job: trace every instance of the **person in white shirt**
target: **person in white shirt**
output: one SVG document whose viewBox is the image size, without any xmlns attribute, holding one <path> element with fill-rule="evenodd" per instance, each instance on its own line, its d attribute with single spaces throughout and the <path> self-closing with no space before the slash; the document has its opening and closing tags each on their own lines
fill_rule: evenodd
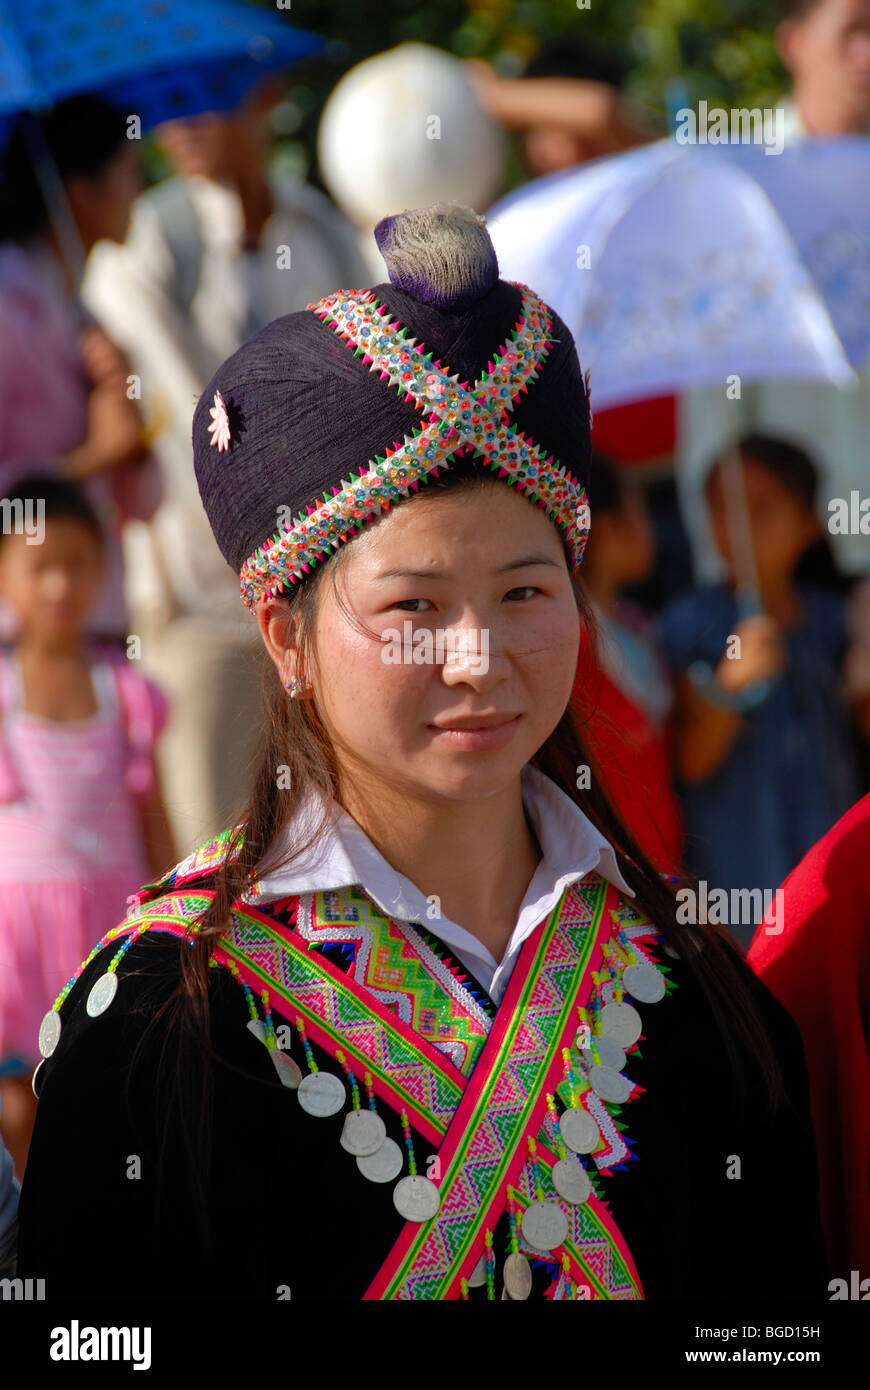
<svg viewBox="0 0 870 1390">
<path fill-rule="evenodd" d="M 236 579 L 215 546 L 197 492 L 189 443 L 194 404 L 219 363 L 272 318 L 301 309 L 337 284 L 365 284 L 366 276 L 351 228 L 322 193 L 270 166 L 268 114 L 282 94 L 277 78 L 263 78 L 235 112 L 206 113 L 165 123 L 154 132 L 175 173 L 136 199 L 126 244 L 98 243 L 90 258 L 83 288 L 85 303 L 127 352 L 140 381 L 143 403 L 159 430 L 154 445 L 163 477 L 164 500 L 149 523 L 128 528 L 125 539 L 131 631 L 140 637 L 142 665 L 171 694 L 172 714 L 161 747 L 161 772 L 177 844 L 185 852 L 238 811 L 246 770 L 253 752 L 256 683 L 249 678 L 257 653 L 249 630 L 239 621 Z"/>
</svg>

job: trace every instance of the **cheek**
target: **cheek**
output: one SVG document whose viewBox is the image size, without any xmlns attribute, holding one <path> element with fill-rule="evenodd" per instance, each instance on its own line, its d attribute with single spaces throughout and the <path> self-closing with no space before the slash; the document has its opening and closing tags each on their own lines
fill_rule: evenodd
<svg viewBox="0 0 870 1390">
<path fill-rule="evenodd" d="M 534 620 L 523 624 L 523 636 L 514 645 L 516 663 L 520 674 L 525 682 L 538 698 L 549 701 L 567 699 L 575 676 L 580 640 L 580 617 L 572 594 L 562 602 L 546 609 L 535 615 Z"/>
<path fill-rule="evenodd" d="M 363 731 L 372 742 L 378 742 L 377 731 L 393 724 L 419 693 L 428 676 L 428 667 L 422 666 L 387 664 L 383 659 L 386 646 L 377 635 L 366 635 L 340 620 L 325 621 L 318 636 L 318 650 L 329 653 L 328 662 L 319 668 L 320 704 L 323 720 L 337 729 Z"/>
</svg>

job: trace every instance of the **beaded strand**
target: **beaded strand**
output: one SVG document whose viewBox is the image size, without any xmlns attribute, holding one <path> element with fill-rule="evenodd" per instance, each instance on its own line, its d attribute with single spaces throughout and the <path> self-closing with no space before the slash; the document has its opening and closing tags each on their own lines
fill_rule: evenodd
<svg viewBox="0 0 870 1390">
<path fill-rule="evenodd" d="M 495 1257 L 493 1249 L 493 1235 L 491 1230 L 487 1228 L 485 1236 L 486 1277 L 487 1297 L 489 1301 L 495 1301 Z"/>
</svg>

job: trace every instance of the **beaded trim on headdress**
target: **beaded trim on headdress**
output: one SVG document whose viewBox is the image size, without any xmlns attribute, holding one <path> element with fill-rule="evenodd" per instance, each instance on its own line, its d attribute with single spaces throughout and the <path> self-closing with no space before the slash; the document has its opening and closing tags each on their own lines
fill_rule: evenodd
<svg viewBox="0 0 870 1390">
<path fill-rule="evenodd" d="M 427 415 L 420 430 L 359 469 L 359 477 L 331 490 L 318 505 L 308 505 L 289 527 L 281 528 L 249 556 L 240 571 L 242 601 L 252 610 L 258 599 L 300 578 L 358 528 L 443 467 L 461 450 L 470 449 L 487 465 L 545 509 L 564 533 L 575 567 L 580 565 L 589 529 L 589 511 L 585 490 L 542 450 L 510 425 L 509 414 L 518 396 L 534 381 L 550 346 L 551 317 L 547 308 L 528 287 L 515 283 L 522 295 L 522 312 L 508 341 L 476 384 L 462 383 L 417 343 L 370 291 L 340 291 L 306 306 L 344 338 L 351 349 Z"/>
</svg>

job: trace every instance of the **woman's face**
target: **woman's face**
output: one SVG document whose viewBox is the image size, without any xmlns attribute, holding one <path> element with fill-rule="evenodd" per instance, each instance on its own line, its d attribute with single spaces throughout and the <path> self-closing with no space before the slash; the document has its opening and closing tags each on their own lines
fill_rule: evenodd
<svg viewBox="0 0 870 1390">
<path fill-rule="evenodd" d="M 741 455 L 741 469 L 746 507 L 756 565 L 761 583 L 777 583 L 792 573 L 800 558 L 821 532 L 814 510 L 805 505 L 765 467 Z M 707 492 L 710 507 L 712 532 L 718 549 L 734 575 L 734 560 L 721 468 L 717 467 L 710 477 Z"/>
<path fill-rule="evenodd" d="M 544 742 L 561 718 L 570 697 L 578 654 L 580 620 L 560 537 L 546 513 L 500 482 L 450 493 L 421 495 L 391 511 L 352 540 L 336 577 L 337 587 L 371 635 L 362 634 L 342 609 L 329 579 L 319 588 L 314 657 L 309 670 L 317 709 L 335 747 L 342 779 L 375 791 L 379 785 L 425 799 L 474 800 L 492 795 L 509 784 Z"/>
</svg>

